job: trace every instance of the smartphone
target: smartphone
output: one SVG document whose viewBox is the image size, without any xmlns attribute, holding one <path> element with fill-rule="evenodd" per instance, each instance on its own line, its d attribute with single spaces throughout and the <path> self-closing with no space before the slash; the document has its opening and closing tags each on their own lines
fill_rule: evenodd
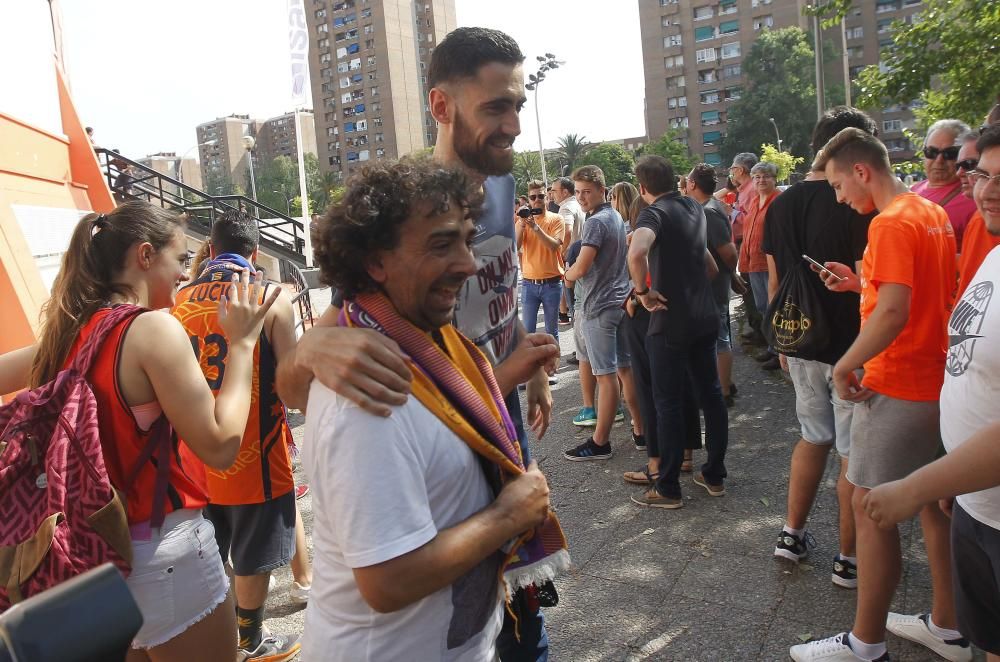
<svg viewBox="0 0 1000 662">
<path fill-rule="evenodd" d="M 838 281 L 842 282 L 846 280 L 846 278 L 839 276 L 835 274 L 824 266 L 824 265 L 805 254 L 802 254 L 802 258 L 816 267 L 823 273 L 828 273 L 834 276 Z"/>
</svg>

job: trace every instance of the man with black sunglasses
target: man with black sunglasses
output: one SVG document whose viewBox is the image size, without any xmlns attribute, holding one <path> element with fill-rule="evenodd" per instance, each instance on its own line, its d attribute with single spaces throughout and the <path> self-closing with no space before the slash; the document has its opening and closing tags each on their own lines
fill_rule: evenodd
<svg viewBox="0 0 1000 662">
<path fill-rule="evenodd" d="M 563 241 L 566 230 L 565 224 L 561 216 L 546 209 L 546 192 L 543 182 L 535 179 L 528 184 L 528 206 L 519 209 L 515 227 L 515 234 L 518 251 L 522 254 L 521 262 L 522 276 L 522 323 L 529 334 L 535 332 L 539 307 L 543 308 L 546 333 L 558 339 L 558 316 L 562 290 L 562 277 L 565 270 L 562 257 Z"/>
<path fill-rule="evenodd" d="M 957 165 L 961 148 L 961 138 L 970 131 L 969 126 L 960 120 L 952 119 L 943 119 L 933 123 L 927 131 L 922 152 L 927 179 L 913 187 L 912 191 L 944 208 L 954 229 L 959 252 L 961 252 L 964 233 L 970 218 L 976 210 L 974 202 L 962 194 L 962 184 Z"/>
</svg>

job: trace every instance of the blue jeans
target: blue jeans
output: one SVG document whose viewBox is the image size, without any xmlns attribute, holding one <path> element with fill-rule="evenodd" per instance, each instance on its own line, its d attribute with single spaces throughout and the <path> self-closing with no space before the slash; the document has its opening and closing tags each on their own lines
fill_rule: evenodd
<svg viewBox="0 0 1000 662">
<path fill-rule="evenodd" d="M 669 344 L 662 334 L 647 336 L 646 346 L 649 359 L 657 421 L 657 440 L 661 458 L 660 475 L 655 488 L 662 496 L 681 498 L 679 478 L 686 436 L 685 411 L 685 391 L 693 387 L 697 403 L 704 414 L 707 460 L 700 470 L 709 484 L 719 485 L 727 475 L 724 463 L 728 442 L 728 412 L 723 398 L 717 370 L 716 349 L 717 334 L 714 332 L 683 344 Z"/>
<path fill-rule="evenodd" d="M 541 305 L 544 313 L 545 331 L 558 340 L 558 319 L 559 307 L 562 294 L 562 285 L 560 280 L 539 284 L 523 280 L 521 285 L 522 291 L 522 320 L 527 333 L 532 333 L 536 332 L 538 310 Z"/>
<path fill-rule="evenodd" d="M 768 305 L 768 272 L 750 272 L 748 275 L 755 304 L 757 309 L 761 316 L 765 316 Z"/>
</svg>

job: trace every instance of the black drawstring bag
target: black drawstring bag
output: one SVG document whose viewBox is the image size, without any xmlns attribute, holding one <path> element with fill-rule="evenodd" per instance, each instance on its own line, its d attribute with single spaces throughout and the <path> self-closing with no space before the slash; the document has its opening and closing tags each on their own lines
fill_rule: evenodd
<svg viewBox="0 0 1000 662">
<path fill-rule="evenodd" d="M 783 277 L 776 295 L 769 305 L 762 326 L 762 332 L 768 343 L 777 353 L 793 357 L 811 358 L 829 348 L 830 328 L 822 302 L 815 288 L 820 284 L 818 277 L 803 261 L 795 264 Z"/>
</svg>

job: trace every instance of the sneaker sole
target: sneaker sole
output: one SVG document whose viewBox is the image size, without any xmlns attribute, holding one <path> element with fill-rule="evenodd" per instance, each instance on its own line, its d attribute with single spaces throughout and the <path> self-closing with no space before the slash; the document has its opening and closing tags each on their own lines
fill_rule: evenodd
<svg viewBox="0 0 1000 662">
<path fill-rule="evenodd" d="M 846 589 L 853 590 L 857 589 L 858 581 L 857 579 L 845 579 L 835 574 L 831 574 L 831 580 L 834 585 Z"/>
<path fill-rule="evenodd" d="M 298 656 L 300 652 L 301 644 L 296 643 L 291 651 L 285 651 L 278 653 L 263 655 L 255 657 L 251 657 L 243 651 L 247 656 L 243 658 L 246 662 L 286 662 Z"/>
<path fill-rule="evenodd" d="M 808 553 L 801 556 L 797 555 L 789 550 L 775 547 L 774 552 L 774 557 L 782 558 L 797 563 L 800 561 L 804 560 L 808 557 Z"/>
<path fill-rule="evenodd" d="M 597 424 L 596 418 L 595 420 L 578 421 L 574 420 L 572 421 L 573 425 L 580 427 L 595 427 Z"/>
<path fill-rule="evenodd" d="M 713 497 L 720 497 L 725 496 L 726 492 L 725 487 L 720 491 L 712 491 L 707 483 L 698 479 L 696 476 L 693 480 L 694 483 L 704 488 L 709 495 Z"/>
<path fill-rule="evenodd" d="M 684 504 L 682 502 L 674 504 L 655 504 L 642 502 L 631 496 L 630 500 L 635 504 L 643 507 L 663 509 L 673 510 L 682 508 Z"/>
<path fill-rule="evenodd" d="M 613 453 L 609 453 L 605 455 L 597 455 L 582 457 L 576 456 L 572 456 L 564 454 L 564 458 L 571 461 L 581 462 L 585 461 L 589 461 L 606 460 L 611 459 Z"/>
</svg>

